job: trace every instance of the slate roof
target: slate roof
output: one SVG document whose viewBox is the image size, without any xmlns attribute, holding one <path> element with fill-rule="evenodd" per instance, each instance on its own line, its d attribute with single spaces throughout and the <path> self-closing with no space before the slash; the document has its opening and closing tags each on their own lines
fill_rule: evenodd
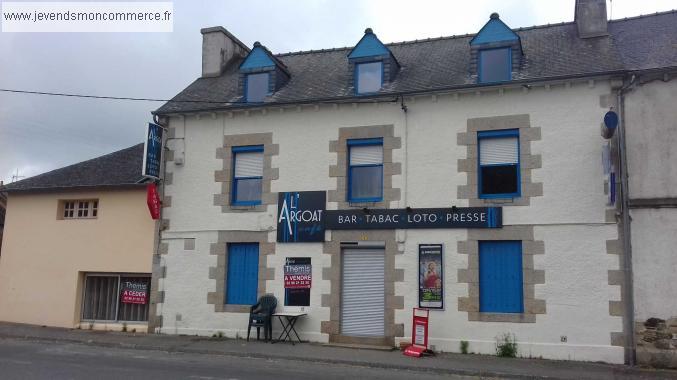
<svg viewBox="0 0 677 380">
<path fill-rule="evenodd" d="M 618 73 L 634 70 L 677 66 L 677 10 L 644 16 L 608 21 L 609 36 L 584 39 L 578 37 L 577 28 L 574 22 L 514 29 L 521 39 L 524 54 L 521 66 L 513 81 L 530 81 Z M 470 72 L 470 41 L 475 35 L 466 35 L 386 44 L 401 65 L 401 69 L 392 82 L 384 87 L 378 96 L 432 91 L 479 86 L 474 73 Z M 348 100 L 356 98 L 349 77 L 347 56 L 352 48 L 343 48 L 282 54 L 275 56 L 285 64 L 291 75 L 290 81 L 265 100 L 265 104 L 288 104 L 319 101 Z M 253 106 L 241 103 L 241 96 L 238 92 L 238 64 L 233 64 L 219 77 L 199 78 L 154 113 L 160 114 L 246 107 Z"/>
<path fill-rule="evenodd" d="M 29 191 L 64 190 L 79 188 L 108 187 L 118 187 L 137 186 L 143 179 L 141 174 L 143 154 L 143 143 L 125 149 L 38 175 L 5 185 L 0 190 L 8 192 Z"/>
</svg>

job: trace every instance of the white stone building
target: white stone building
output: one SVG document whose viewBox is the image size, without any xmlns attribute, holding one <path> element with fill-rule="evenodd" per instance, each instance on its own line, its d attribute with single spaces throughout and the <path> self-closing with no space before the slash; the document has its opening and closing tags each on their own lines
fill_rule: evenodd
<svg viewBox="0 0 677 380">
<path fill-rule="evenodd" d="M 230 337 L 246 336 L 249 307 L 261 294 L 272 293 L 279 301 L 278 310 L 307 312 L 296 326 L 302 339 L 319 342 L 395 345 L 412 339 L 412 308 L 426 305 L 430 308 L 429 343 L 436 350 L 458 352 L 461 341 L 468 341 L 470 352 L 495 354 L 496 336 L 515 334 L 521 356 L 622 363 L 632 355 L 626 291 L 621 202 L 609 203 L 611 186 L 600 156 L 607 141 L 599 135 L 604 113 L 617 107 L 618 92 L 632 75 L 677 65 L 674 52 L 652 60 L 639 58 L 669 47 L 667 41 L 648 46 L 643 42 L 655 32 L 677 37 L 677 13 L 667 13 L 607 22 L 604 1 L 577 1 L 575 22 L 511 30 L 494 14 L 477 34 L 383 45 L 369 28 L 354 49 L 334 49 L 275 55 L 257 42 L 251 50 L 222 27 L 203 29 L 203 76 L 154 113 L 169 131 L 164 188 L 163 228 L 154 273 L 158 279 L 152 302 L 157 303 L 157 332 L 208 335 L 221 331 Z M 326 193 L 322 222 L 288 235 L 277 203 L 306 190 Z M 296 296 L 285 289 L 284 268 L 288 258 L 311 258 L 312 287 Z M 428 221 L 416 223 L 395 222 L 368 226 L 369 215 L 419 219 L 424 213 L 438 217 L 457 214 L 456 224 Z M 441 268 L 419 259 L 422 245 L 442 245 Z M 284 242 L 312 232 L 324 234 L 314 242 Z M 355 228 L 346 227 L 342 215 L 357 215 Z M 476 222 L 460 219 L 467 213 L 480 213 Z M 614 136 L 611 153 L 617 152 Z"/>
</svg>

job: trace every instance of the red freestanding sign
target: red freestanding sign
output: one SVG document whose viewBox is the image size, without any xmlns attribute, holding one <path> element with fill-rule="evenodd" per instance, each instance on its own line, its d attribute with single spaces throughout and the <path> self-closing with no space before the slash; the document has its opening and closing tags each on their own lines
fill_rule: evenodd
<svg viewBox="0 0 677 380">
<path fill-rule="evenodd" d="M 147 203 L 152 219 L 156 220 L 160 218 L 160 213 L 161 203 L 157 189 L 157 186 L 152 183 L 147 185 Z"/>
<path fill-rule="evenodd" d="M 404 355 L 416 357 L 420 357 L 425 353 L 429 353 L 428 346 L 428 330 L 429 310 L 417 308 L 413 308 L 412 337 L 412 344 L 404 350 Z"/>
</svg>

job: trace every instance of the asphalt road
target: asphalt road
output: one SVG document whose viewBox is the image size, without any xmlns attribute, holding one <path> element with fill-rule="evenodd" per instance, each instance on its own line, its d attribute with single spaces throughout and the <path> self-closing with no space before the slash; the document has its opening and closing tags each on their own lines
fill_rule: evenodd
<svg viewBox="0 0 677 380">
<path fill-rule="evenodd" d="M 218 379 L 263 379 L 267 380 L 288 379 L 302 380 L 307 379 L 386 379 L 390 380 L 467 379 L 476 379 L 470 377 L 445 375 L 426 372 L 418 372 L 340 365 L 317 364 L 290 360 L 271 360 L 200 354 L 173 353 L 143 350 L 99 347 L 73 343 L 53 342 L 43 342 L 9 339 L 0 339 L 0 378 L 4 380 L 22 379 L 94 379 L 98 380 L 117 379 L 131 380 L 136 379 L 199 379 L 203 380 Z"/>
</svg>

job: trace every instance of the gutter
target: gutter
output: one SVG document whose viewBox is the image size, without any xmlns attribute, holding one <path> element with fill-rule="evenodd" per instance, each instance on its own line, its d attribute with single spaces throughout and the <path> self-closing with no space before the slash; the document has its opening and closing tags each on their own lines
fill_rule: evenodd
<svg viewBox="0 0 677 380">
<path fill-rule="evenodd" d="M 96 185 L 76 186 L 39 187 L 23 188 L 14 189 L 12 188 L 0 188 L 0 191 L 8 194 L 17 193 L 42 193 L 53 192 L 76 191 L 112 190 L 122 189 L 138 188 L 147 184 L 145 183 L 128 183 L 126 184 Z"/>
</svg>

